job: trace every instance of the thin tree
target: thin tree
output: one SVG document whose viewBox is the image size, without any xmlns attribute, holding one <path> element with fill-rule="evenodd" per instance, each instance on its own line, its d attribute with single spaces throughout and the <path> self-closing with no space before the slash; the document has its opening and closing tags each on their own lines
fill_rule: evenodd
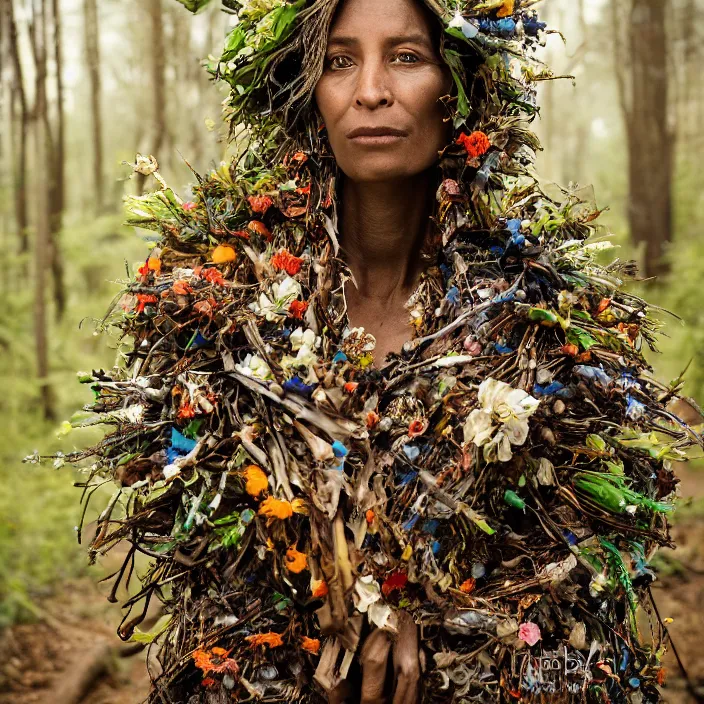
<svg viewBox="0 0 704 704">
<path fill-rule="evenodd" d="M 674 131 L 670 123 L 670 86 L 668 64 L 670 47 L 668 42 L 667 21 L 670 11 L 670 0 L 631 0 L 628 17 L 624 16 L 622 0 L 612 0 L 611 7 L 615 30 L 615 45 L 616 75 L 624 119 L 629 162 L 628 215 L 632 242 L 643 249 L 643 273 L 648 277 L 663 275 L 669 271 L 666 253 L 668 243 L 672 241 L 672 192 L 674 149 Z M 625 23 L 628 28 L 624 33 L 621 29 Z M 624 46 L 624 34 L 627 38 Z"/>
<path fill-rule="evenodd" d="M 101 63 L 99 40 L 99 25 L 98 12 L 96 0 L 84 0 L 84 36 L 86 63 L 89 77 L 92 132 L 93 174 L 94 186 L 94 209 L 96 213 L 102 212 L 104 193 L 103 174 L 103 133 L 101 103 L 101 94 L 102 90 L 100 69 Z"/>
<path fill-rule="evenodd" d="M 52 152 L 48 130 L 47 71 L 46 0 L 35 0 L 32 4 L 32 19 L 30 25 L 30 33 L 35 65 L 35 102 L 32 115 L 35 157 L 35 172 L 37 176 L 33 185 L 36 219 L 34 257 L 35 264 L 34 279 L 34 326 L 38 384 L 40 392 L 40 403 L 42 414 L 46 420 L 56 420 L 56 415 L 53 390 L 49 381 L 49 367 L 46 292 L 47 275 L 50 262 L 49 251 L 51 237 L 49 193 L 52 185 L 40 175 L 46 171 Z"/>
<path fill-rule="evenodd" d="M 58 0 L 52 0 L 52 22 L 54 37 L 54 55 L 56 90 L 56 134 L 53 144 L 53 152 L 51 156 L 51 192 L 49 201 L 51 244 L 50 252 L 55 308 L 57 320 L 62 320 L 66 306 L 66 298 L 64 278 L 64 266 L 60 240 L 65 204 L 65 140 L 63 82 L 62 33 L 60 4 Z"/>
<path fill-rule="evenodd" d="M 149 153 L 159 158 L 161 149 L 167 129 L 166 110 L 165 65 L 164 21 L 161 0 L 147 0 L 150 23 L 150 54 L 152 93 L 153 98 L 152 109 L 152 125 L 147 137 L 148 141 L 139 151 L 143 153 Z M 141 194 L 144 190 L 145 176 L 137 173 L 135 180 L 137 193 Z"/>
<path fill-rule="evenodd" d="M 13 0 L 4 0 L 3 5 L 6 16 L 9 49 L 13 72 L 11 107 L 11 124 L 13 129 L 17 128 L 18 134 L 14 135 L 13 143 L 17 144 L 14 154 L 15 221 L 17 230 L 18 246 L 18 253 L 23 254 L 29 253 L 29 238 L 28 234 L 29 222 L 27 199 L 27 159 L 29 115 L 22 64 L 20 58 L 17 23 L 15 17 Z"/>
</svg>

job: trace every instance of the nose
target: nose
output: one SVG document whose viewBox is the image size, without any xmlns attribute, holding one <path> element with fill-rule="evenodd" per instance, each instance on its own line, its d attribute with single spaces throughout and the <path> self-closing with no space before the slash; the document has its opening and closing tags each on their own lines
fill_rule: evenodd
<svg viewBox="0 0 704 704">
<path fill-rule="evenodd" d="M 355 100 L 358 107 L 364 107 L 368 109 L 373 110 L 380 106 L 388 106 L 394 103 L 393 92 L 390 85 L 390 78 L 385 70 L 382 62 L 376 61 L 369 61 L 364 64 L 359 74 Z"/>
</svg>

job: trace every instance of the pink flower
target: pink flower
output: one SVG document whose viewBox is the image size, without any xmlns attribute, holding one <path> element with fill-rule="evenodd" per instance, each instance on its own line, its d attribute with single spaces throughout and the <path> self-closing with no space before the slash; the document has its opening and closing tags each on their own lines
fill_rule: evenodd
<svg viewBox="0 0 704 704">
<path fill-rule="evenodd" d="M 539 626 L 532 622 L 524 622 L 520 624 L 518 636 L 521 640 L 525 641 L 529 646 L 533 646 L 542 637 Z"/>
<path fill-rule="evenodd" d="M 195 207 L 196 209 L 196 203 L 192 202 L 183 202 L 182 207 L 185 211 L 189 211 L 194 209 Z"/>
</svg>

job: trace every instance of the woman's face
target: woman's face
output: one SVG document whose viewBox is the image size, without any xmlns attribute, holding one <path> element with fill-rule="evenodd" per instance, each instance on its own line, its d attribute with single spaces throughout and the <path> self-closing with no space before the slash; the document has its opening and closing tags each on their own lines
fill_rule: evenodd
<svg viewBox="0 0 704 704">
<path fill-rule="evenodd" d="M 444 110 L 439 98 L 449 93 L 452 83 L 451 75 L 433 45 L 431 20 L 417 0 L 344 0 L 331 26 L 324 70 L 313 95 L 328 132 L 329 140 L 338 165 L 346 176 L 355 181 L 384 181 L 413 176 L 432 166 L 451 137 L 451 126 L 443 121 Z"/>
</svg>

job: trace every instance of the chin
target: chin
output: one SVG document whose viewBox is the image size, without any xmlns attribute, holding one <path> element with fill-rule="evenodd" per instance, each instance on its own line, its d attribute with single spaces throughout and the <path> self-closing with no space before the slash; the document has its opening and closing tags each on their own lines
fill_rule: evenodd
<svg viewBox="0 0 704 704">
<path fill-rule="evenodd" d="M 354 182 L 378 182 L 407 179 L 417 175 L 433 165 L 432 163 L 424 164 L 413 164 L 407 159 L 396 156 L 392 159 L 387 155 L 380 155 L 376 156 L 368 156 L 355 159 L 349 170 L 340 165 L 344 174 Z"/>
</svg>

